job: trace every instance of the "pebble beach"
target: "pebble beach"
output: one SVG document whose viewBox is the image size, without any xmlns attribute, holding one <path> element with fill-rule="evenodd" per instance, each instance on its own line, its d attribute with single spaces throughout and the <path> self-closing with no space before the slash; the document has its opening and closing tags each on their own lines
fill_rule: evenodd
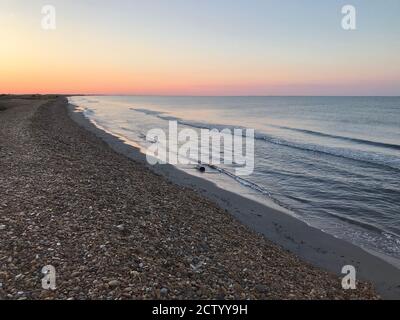
<svg viewBox="0 0 400 320">
<path fill-rule="evenodd" d="M 176 185 L 141 164 L 113 151 L 106 143 L 74 122 L 68 115 L 67 98 L 54 96 L 1 96 L 0 104 L 0 299 L 24 300 L 47 299 L 95 300 L 136 299 L 379 299 L 370 283 L 359 282 L 356 290 L 342 290 L 341 278 L 315 267 L 258 234 L 236 220 L 230 213 L 191 189 Z M 56 290 L 42 289 L 42 267 L 52 264 L 56 271 Z"/>
</svg>

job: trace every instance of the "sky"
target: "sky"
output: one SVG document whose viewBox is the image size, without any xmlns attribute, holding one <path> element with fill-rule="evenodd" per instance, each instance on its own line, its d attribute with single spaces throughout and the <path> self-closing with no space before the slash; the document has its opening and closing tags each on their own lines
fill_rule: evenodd
<svg viewBox="0 0 400 320">
<path fill-rule="evenodd" d="M 394 0 L 229 0 L 46 0 L 0 0 L 0 93 L 62 93 L 164 95 L 392 95 L 400 96 L 400 0 Z M 56 30 L 45 30 L 40 26 L 44 16 L 41 12 L 43 5 L 53 5 L 56 10 Z M 344 30 L 341 23 L 343 16 L 341 10 L 344 5 L 353 5 L 356 9 L 356 30 Z"/>
</svg>

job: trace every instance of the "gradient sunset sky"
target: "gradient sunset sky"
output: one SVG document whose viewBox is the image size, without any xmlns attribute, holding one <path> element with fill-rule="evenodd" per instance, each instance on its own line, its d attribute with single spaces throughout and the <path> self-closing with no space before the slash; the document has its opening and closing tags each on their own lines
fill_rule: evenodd
<svg viewBox="0 0 400 320">
<path fill-rule="evenodd" d="M 400 0 L 323 0 L 141 0 L 88 0 L 84 1 L 58 0 L 0 0 L 0 93 L 82 93 L 107 94 L 206 95 L 400 95 Z M 341 28 L 341 7 L 348 3 L 357 8 L 357 31 L 346 31 Z M 47 4 L 55 5 L 57 12 L 57 30 L 47 31 L 41 29 L 41 7 Z"/>
</svg>

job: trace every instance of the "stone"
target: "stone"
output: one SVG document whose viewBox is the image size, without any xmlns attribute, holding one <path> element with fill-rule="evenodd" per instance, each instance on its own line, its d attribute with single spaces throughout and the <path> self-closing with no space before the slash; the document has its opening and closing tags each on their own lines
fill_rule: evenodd
<svg viewBox="0 0 400 320">
<path fill-rule="evenodd" d="M 125 226 L 123 224 L 119 224 L 121 225 L 116 226 L 117 229 L 121 231 L 124 231 L 125 230 Z"/>
<path fill-rule="evenodd" d="M 167 288 L 163 288 L 160 290 L 160 294 L 164 296 L 168 294 L 169 290 Z"/>
<path fill-rule="evenodd" d="M 256 291 L 263 294 L 268 293 L 268 291 L 269 291 L 267 286 L 259 284 L 260 285 L 256 285 L 255 287 Z"/>
<path fill-rule="evenodd" d="M 108 282 L 108 285 L 113 288 L 115 288 L 121 285 L 121 282 L 118 280 L 112 280 Z"/>
</svg>

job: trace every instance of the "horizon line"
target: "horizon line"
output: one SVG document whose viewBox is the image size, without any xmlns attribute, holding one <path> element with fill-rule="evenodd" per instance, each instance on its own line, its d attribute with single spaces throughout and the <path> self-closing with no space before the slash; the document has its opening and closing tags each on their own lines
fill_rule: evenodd
<svg viewBox="0 0 400 320">
<path fill-rule="evenodd" d="M 400 95 L 289 95 L 228 95 L 201 95 L 179 94 L 131 94 L 123 93 L 125 94 L 117 93 L 108 94 L 96 93 L 0 93 L 0 96 L 4 96 L 33 95 L 45 96 L 46 95 L 76 96 L 122 96 L 155 97 L 386 97 L 399 98 Z"/>
</svg>

